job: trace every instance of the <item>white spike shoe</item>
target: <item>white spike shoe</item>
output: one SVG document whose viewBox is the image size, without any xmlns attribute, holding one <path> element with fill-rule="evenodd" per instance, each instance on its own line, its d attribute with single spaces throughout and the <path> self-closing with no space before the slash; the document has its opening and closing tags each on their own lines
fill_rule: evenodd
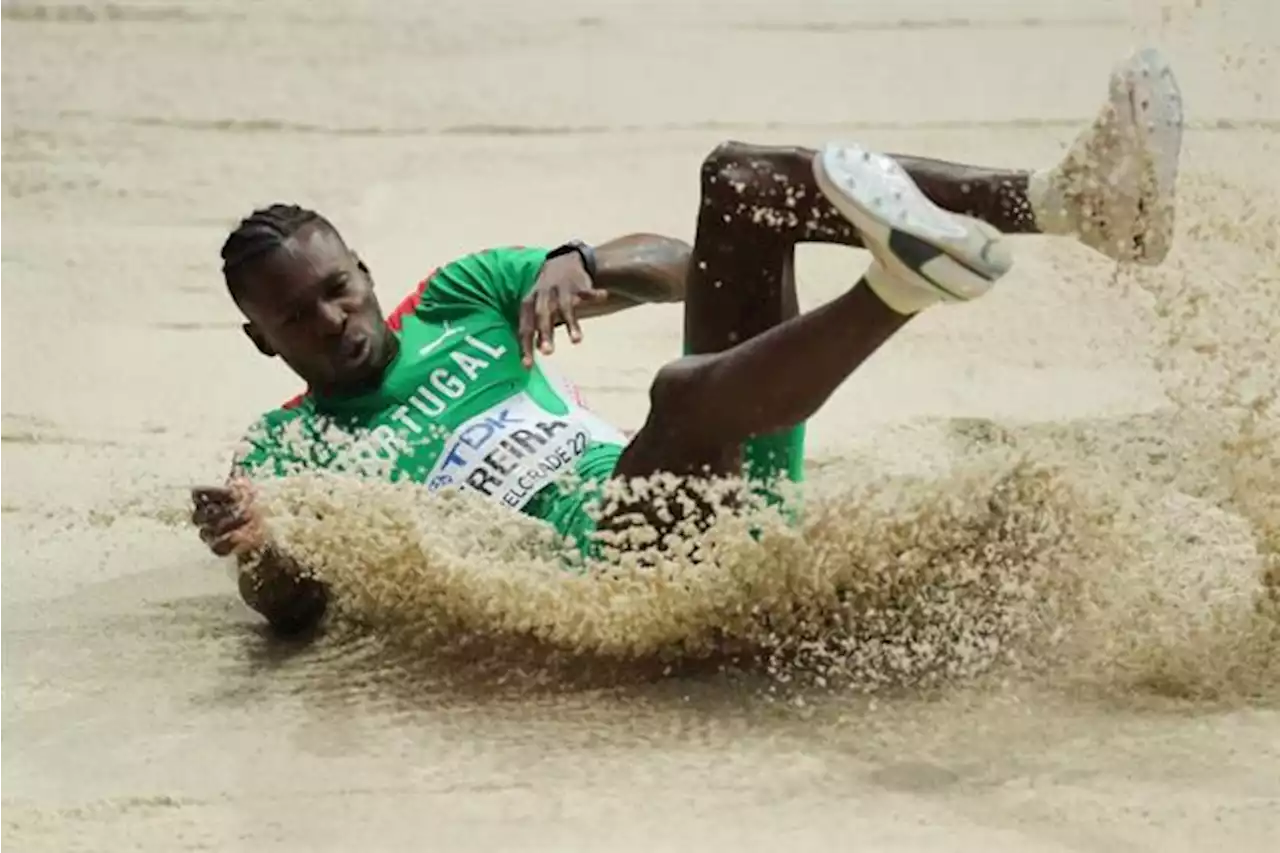
<svg viewBox="0 0 1280 853">
<path fill-rule="evenodd" d="M 1181 92 L 1168 61 L 1157 51 L 1149 48 L 1138 51 L 1116 66 L 1111 75 L 1109 100 L 1091 126 L 1079 134 L 1061 163 L 1032 175 L 1028 195 L 1039 226 L 1044 233 L 1076 236 L 1082 243 L 1117 261 L 1154 265 L 1163 261 L 1171 249 L 1175 227 L 1176 188 L 1184 120 Z"/>
<path fill-rule="evenodd" d="M 913 314 L 934 303 L 970 301 L 987 292 L 1012 266 L 1012 258 L 997 229 L 970 217 L 946 212 L 927 199 L 905 170 L 892 158 L 855 145 L 829 144 L 814 157 L 814 172 L 818 186 L 829 201 L 858 230 L 875 261 L 867 275 L 868 285 L 890 308 L 901 314 Z"/>
</svg>

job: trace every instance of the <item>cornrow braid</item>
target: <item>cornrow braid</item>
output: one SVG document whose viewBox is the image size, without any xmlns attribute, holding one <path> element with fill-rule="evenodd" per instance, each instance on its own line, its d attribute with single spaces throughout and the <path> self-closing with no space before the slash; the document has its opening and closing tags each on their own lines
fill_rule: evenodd
<svg viewBox="0 0 1280 853">
<path fill-rule="evenodd" d="M 317 212 L 296 205 L 274 204 L 268 207 L 255 210 L 230 233 L 221 250 L 224 280 L 234 296 L 237 290 L 237 271 L 252 260 L 278 248 L 305 226 L 319 222 L 332 230 L 333 226 Z"/>
</svg>

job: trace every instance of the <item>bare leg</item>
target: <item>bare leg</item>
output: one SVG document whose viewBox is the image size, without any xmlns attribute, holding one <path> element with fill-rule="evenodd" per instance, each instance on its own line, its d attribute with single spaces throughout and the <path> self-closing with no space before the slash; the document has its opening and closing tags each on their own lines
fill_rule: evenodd
<svg viewBox="0 0 1280 853">
<path fill-rule="evenodd" d="M 726 144 L 716 148 L 703 162 L 701 206 L 686 295 L 685 338 L 691 356 L 665 367 L 653 385 L 651 417 L 618 463 L 618 476 L 644 476 L 653 472 L 735 474 L 741 465 L 741 442 L 749 437 L 786 429 L 810 417 L 841 382 L 910 318 L 891 310 L 863 285 L 810 313 L 798 317 L 793 268 L 794 246 L 802 241 L 862 246 L 857 230 L 823 197 L 813 177 L 813 150 Z M 980 218 L 1005 231 L 1035 231 L 1026 198 L 1028 172 L 1002 171 L 906 157 L 898 158 L 924 192 L 940 205 Z"/>
<path fill-rule="evenodd" d="M 686 297 L 685 338 L 693 354 L 719 352 L 780 323 L 796 313 L 792 252 L 797 243 L 814 242 L 862 247 L 857 231 L 818 191 L 812 173 L 813 150 L 728 143 L 715 149 L 704 161 L 702 169 L 702 200 Z M 926 195 L 942 208 L 981 219 L 1005 233 L 1038 233 L 1027 198 L 1029 172 L 991 169 L 912 157 L 895 156 Z"/>
<path fill-rule="evenodd" d="M 1158 265 L 1170 251 L 1175 209 L 1175 189 L 1182 135 L 1182 98 L 1171 68 L 1159 52 L 1145 48 L 1113 68 L 1107 100 L 1094 123 L 1080 132 L 1061 164 L 1037 171 L 994 169 L 902 155 L 894 156 L 925 195 L 943 209 L 982 220 L 1004 233 L 1051 233 L 1071 236 L 1114 260 Z M 686 339 L 693 353 L 717 353 L 795 315 L 778 309 L 778 299 L 788 300 L 792 248 L 803 241 L 861 246 L 857 233 L 815 189 L 811 169 L 814 152 L 805 148 L 763 147 L 730 142 L 714 150 L 704 162 L 695 267 L 691 271 L 687 297 Z"/>
<path fill-rule="evenodd" d="M 653 383 L 650 418 L 619 461 L 618 476 L 641 476 L 660 471 L 679 473 L 735 473 L 740 467 L 740 443 L 746 438 L 797 424 L 815 411 L 843 379 L 902 326 L 921 303 L 898 290 L 895 283 L 930 286 L 928 266 L 937 262 L 946 277 L 947 257 L 923 257 L 942 245 L 926 233 L 913 261 L 880 241 L 873 245 L 893 268 L 886 286 L 881 257 L 868 273 L 877 273 L 875 292 L 896 305 L 895 312 L 862 281 L 846 294 L 808 316 L 796 317 L 793 268 L 794 245 L 806 241 L 861 246 L 858 230 L 820 192 L 812 172 L 815 152 L 800 148 L 770 148 L 728 143 L 714 150 L 703 163 L 697 235 L 686 295 L 685 338 L 690 356 L 663 369 Z M 1155 51 L 1143 49 L 1119 64 L 1111 74 L 1108 99 L 1096 120 L 1079 134 L 1061 164 L 1034 172 L 990 169 L 912 157 L 896 158 L 919 192 L 939 207 L 983 221 L 1005 233 L 1068 234 L 1116 261 L 1160 264 L 1171 247 L 1182 124 L 1181 94 L 1169 64 Z M 971 226 L 950 260 L 981 266 L 988 258 L 962 255 L 973 247 L 984 253 L 994 245 Z M 864 208 L 854 219 L 883 237 L 902 237 Z M 967 288 L 964 269 L 951 282 Z M 846 213 L 851 196 L 835 196 Z M 982 275 L 1004 274 L 994 263 Z"/>
</svg>

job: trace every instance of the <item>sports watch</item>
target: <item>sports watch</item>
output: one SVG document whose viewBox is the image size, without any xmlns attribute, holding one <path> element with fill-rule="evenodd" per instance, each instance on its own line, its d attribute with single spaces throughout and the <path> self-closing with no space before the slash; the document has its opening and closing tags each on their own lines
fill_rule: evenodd
<svg viewBox="0 0 1280 853">
<path fill-rule="evenodd" d="M 576 239 L 565 243 L 547 252 L 544 261 L 564 255 L 575 253 L 579 256 L 590 279 L 594 285 L 597 272 L 597 264 L 594 249 L 585 242 Z"/>
</svg>

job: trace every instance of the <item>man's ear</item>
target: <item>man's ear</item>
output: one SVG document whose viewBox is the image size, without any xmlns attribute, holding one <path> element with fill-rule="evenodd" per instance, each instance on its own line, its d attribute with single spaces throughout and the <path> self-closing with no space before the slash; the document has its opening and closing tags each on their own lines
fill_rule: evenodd
<svg viewBox="0 0 1280 853">
<path fill-rule="evenodd" d="M 277 354 L 258 329 L 251 323 L 245 323 L 242 327 L 243 331 L 250 339 L 261 353 L 268 357 L 275 357 Z"/>
</svg>

